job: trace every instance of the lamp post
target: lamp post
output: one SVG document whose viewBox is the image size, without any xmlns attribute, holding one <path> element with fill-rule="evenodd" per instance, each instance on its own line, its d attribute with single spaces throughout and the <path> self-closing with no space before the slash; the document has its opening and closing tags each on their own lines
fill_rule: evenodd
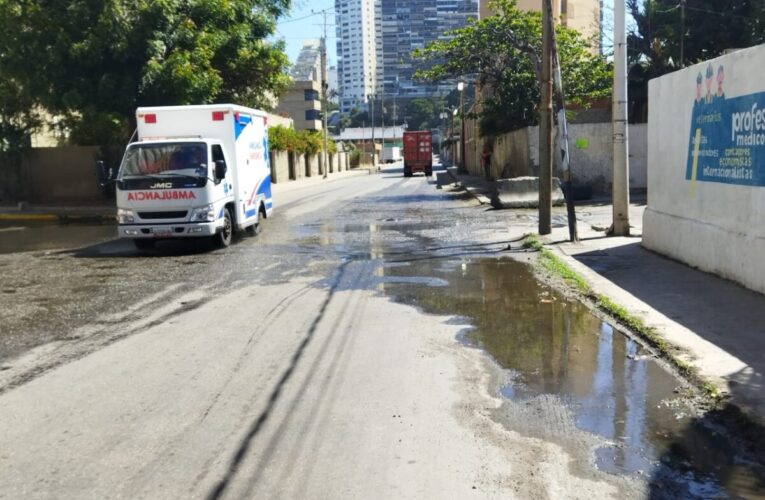
<svg viewBox="0 0 765 500">
<path fill-rule="evenodd" d="M 445 123 L 447 115 L 444 111 L 439 113 L 440 124 L 441 124 L 439 137 L 440 136 L 439 153 L 441 160 L 442 165 L 446 159 L 445 156 L 443 147 L 444 141 L 445 143 L 444 137 Z"/>
<path fill-rule="evenodd" d="M 465 154 L 465 128 L 464 105 L 464 82 L 458 82 L 457 89 L 460 93 L 460 122 L 461 126 L 460 137 L 460 170 L 463 174 L 467 173 L 466 169 Z"/>
<path fill-rule="evenodd" d="M 369 107 L 370 111 L 370 119 L 372 127 L 371 135 L 372 149 L 372 155 L 371 159 L 373 168 L 375 164 L 375 155 L 376 151 L 375 138 L 375 130 L 374 109 L 374 105 L 375 97 L 373 94 L 368 96 Z"/>
</svg>

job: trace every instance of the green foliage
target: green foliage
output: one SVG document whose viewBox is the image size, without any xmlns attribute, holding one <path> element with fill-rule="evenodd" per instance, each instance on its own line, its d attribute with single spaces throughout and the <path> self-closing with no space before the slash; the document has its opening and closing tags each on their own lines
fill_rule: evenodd
<svg viewBox="0 0 765 500">
<path fill-rule="evenodd" d="M 106 140 L 123 142 L 132 131 L 135 108 L 142 105 L 170 105 L 230 102 L 256 107 L 268 107 L 269 95 L 281 92 L 287 85 L 285 71 L 288 61 L 281 44 L 268 41 L 267 37 L 274 32 L 276 18 L 289 10 L 290 0 L 110 0 L 99 2 L 84 0 L 0 0 L 0 79 L 13 79 L 33 100 L 54 115 L 63 116 L 73 128 L 73 139 L 80 144 Z"/>
<path fill-rule="evenodd" d="M 323 150 L 323 136 L 321 132 L 304 130 L 298 132 L 301 146 L 300 147 L 300 151 L 309 155 L 313 155 Z"/>
<path fill-rule="evenodd" d="M 415 74 L 422 81 L 437 81 L 455 78 L 467 79 L 467 75 L 476 75 L 479 84 L 492 90 L 492 96 L 485 99 L 480 117 L 482 135 L 493 135 L 534 124 L 537 119 L 537 104 L 539 100 L 539 87 L 537 70 L 533 61 L 541 51 L 541 14 L 517 9 L 515 0 L 494 0 L 493 7 L 497 15 L 472 22 L 465 27 L 451 32 L 453 39 L 433 42 L 424 49 L 415 51 L 413 56 L 426 66 Z M 591 100 L 609 96 L 612 80 L 610 67 L 602 56 L 594 54 L 590 49 L 592 45 L 574 30 L 558 25 L 556 31 L 564 90 L 567 102 L 584 105 Z"/>
<path fill-rule="evenodd" d="M 287 151 L 312 155 L 317 153 L 323 150 L 323 134 L 318 131 L 309 131 L 307 130 L 299 131 L 279 125 L 268 127 L 269 139 L 269 148 L 273 151 Z M 327 149 L 329 153 L 334 153 L 338 150 L 333 140 L 328 140 L 328 145 Z"/>
<path fill-rule="evenodd" d="M 443 108 L 443 102 L 437 98 L 413 98 L 408 104 L 405 111 L 406 122 L 409 130 L 426 130 L 438 128 L 440 120 L 439 115 Z"/>
<path fill-rule="evenodd" d="M 630 61 L 629 90 L 631 105 L 631 116 L 643 121 L 647 119 L 647 84 L 649 80 L 680 68 L 681 12 L 677 0 L 627 0 L 628 9 L 635 22 L 636 29 L 628 35 L 629 57 Z M 765 0 L 695 0 L 686 4 L 683 60 L 686 66 L 722 55 L 726 49 L 750 47 L 765 42 Z"/>
<path fill-rule="evenodd" d="M 371 126 L 371 121 L 369 113 L 365 111 L 361 111 L 357 108 L 353 108 L 347 118 L 347 127 L 358 127 Z"/>
<path fill-rule="evenodd" d="M 34 101 L 24 89 L 13 80 L 7 79 L 0 79 L 0 154 L 13 154 L 18 153 L 29 147 L 29 139 L 31 134 L 38 129 L 41 123 L 41 118 L 35 108 Z"/>
</svg>

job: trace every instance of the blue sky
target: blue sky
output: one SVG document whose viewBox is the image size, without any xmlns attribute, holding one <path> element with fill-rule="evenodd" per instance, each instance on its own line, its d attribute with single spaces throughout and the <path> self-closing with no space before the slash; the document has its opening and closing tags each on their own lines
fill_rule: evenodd
<svg viewBox="0 0 765 500">
<path fill-rule="evenodd" d="M 324 9 L 331 9 L 327 19 L 327 32 L 328 36 L 327 45 L 330 65 L 336 65 L 336 45 L 334 21 L 334 0 L 293 0 L 292 10 L 289 16 L 282 19 L 277 23 L 277 31 L 275 38 L 284 39 L 286 43 L 286 51 L 291 63 L 294 63 L 300 50 L 303 39 L 317 39 L 322 37 L 323 29 L 323 15 L 316 13 Z"/>
<path fill-rule="evenodd" d="M 321 38 L 323 30 L 322 24 L 323 16 L 317 12 L 328 9 L 330 13 L 327 17 L 328 51 L 330 65 L 336 65 L 336 43 L 334 21 L 334 0 L 293 0 L 292 10 L 289 16 L 282 19 L 278 22 L 275 38 L 284 39 L 286 43 L 286 51 L 291 63 L 294 63 L 300 50 L 304 39 L 316 39 Z M 604 5 L 604 47 L 608 53 L 612 50 L 613 8 L 613 0 L 605 0 Z M 632 20 L 628 17 L 628 30 Z"/>
</svg>

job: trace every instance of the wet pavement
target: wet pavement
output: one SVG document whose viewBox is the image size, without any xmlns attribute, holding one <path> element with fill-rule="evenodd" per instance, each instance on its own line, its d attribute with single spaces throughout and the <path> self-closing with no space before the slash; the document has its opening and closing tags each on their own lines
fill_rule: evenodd
<svg viewBox="0 0 765 500">
<path fill-rule="evenodd" d="M 716 428 L 696 407 L 695 392 L 638 343 L 593 315 L 584 305 L 573 302 L 536 280 L 528 266 L 511 258 L 519 244 L 508 236 L 507 226 L 532 216 L 531 213 L 487 212 L 457 195 L 437 191 L 426 179 L 383 179 L 386 189 L 345 201 L 340 209 L 274 218 L 257 238 L 241 238 L 229 249 L 215 250 L 197 242 L 162 242 L 154 252 L 138 253 L 129 242 L 112 240 L 113 226 L 3 227 L 0 242 L 9 234 L 17 241 L 5 247 L 32 251 L 1 256 L 0 367 L 13 364 L 14 357 L 46 342 L 77 341 L 83 329 L 112 330 L 193 290 L 208 296 L 249 283 L 277 283 L 323 273 L 329 276 L 340 262 L 373 268 L 375 289 L 394 300 L 467 325 L 461 339 L 469 347 L 480 348 L 491 357 L 502 382 L 494 391 L 503 401 L 493 418 L 513 431 L 554 442 L 572 453 L 572 468 L 594 466 L 611 474 L 624 474 L 648 482 L 651 498 L 763 498 L 763 471 L 734 449 L 724 429 Z"/>
<path fill-rule="evenodd" d="M 0 221 L 0 254 L 76 247 L 110 240 L 116 236 L 116 225 L 109 223 L 82 223 L 62 224 L 56 221 Z"/>
<path fill-rule="evenodd" d="M 385 292 L 398 301 L 417 306 L 429 313 L 443 315 L 458 314 L 471 325 L 463 337 L 468 344 L 485 350 L 505 372 L 507 382 L 499 388 L 500 395 L 518 405 L 535 407 L 541 397 L 552 396 L 578 428 L 604 439 L 594 447 L 591 459 L 599 469 L 612 473 L 650 477 L 653 498 L 760 498 L 764 497 L 761 471 L 751 468 L 742 460 L 726 437 L 708 423 L 700 420 L 691 398 L 692 389 L 656 359 L 652 353 L 595 316 L 581 303 L 573 302 L 538 282 L 527 265 L 508 259 L 468 259 L 462 260 L 428 261 L 386 268 Z M 550 430 L 557 424 L 542 416 L 524 421 L 519 419 L 525 412 L 514 408 L 498 416 L 511 428 L 531 436 L 555 441 L 568 448 L 570 436 Z"/>
</svg>

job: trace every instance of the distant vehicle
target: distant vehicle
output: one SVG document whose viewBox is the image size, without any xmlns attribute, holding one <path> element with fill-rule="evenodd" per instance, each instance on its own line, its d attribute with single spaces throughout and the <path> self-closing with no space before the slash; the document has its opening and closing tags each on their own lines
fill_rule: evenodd
<svg viewBox="0 0 765 500">
<path fill-rule="evenodd" d="M 402 160 L 401 152 L 401 148 L 393 146 L 383 146 L 381 154 L 381 161 L 385 163 L 393 163 Z"/>
<path fill-rule="evenodd" d="M 432 155 L 432 138 L 431 131 L 405 131 L 403 136 L 404 150 L 403 154 L 404 160 L 404 176 L 409 177 L 418 172 L 422 172 L 427 176 L 431 176 L 433 160 Z"/>
<path fill-rule="evenodd" d="M 119 237 L 132 239 L 139 249 L 152 247 L 156 240 L 167 238 L 210 237 L 220 246 L 228 246 L 235 231 L 246 230 L 255 234 L 261 218 L 269 217 L 273 210 L 268 152 L 267 114 L 262 111 L 229 104 L 219 105 L 156 107 L 138 108 L 136 112 L 138 141 L 128 144 L 118 172 L 107 171 L 102 162 L 98 167 L 102 182 L 116 181 Z"/>
</svg>

